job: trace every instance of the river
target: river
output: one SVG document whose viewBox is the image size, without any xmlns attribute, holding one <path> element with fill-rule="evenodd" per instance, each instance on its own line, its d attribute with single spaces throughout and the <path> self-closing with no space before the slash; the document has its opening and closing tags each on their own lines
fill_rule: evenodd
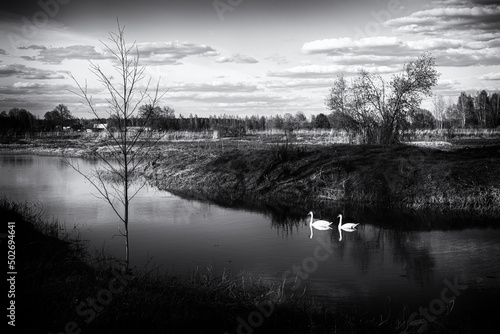
<svg viewBox="0 0 500 334">
<path fill-rule="evenodd" d="M 184 278 L 197 269 L 204 272 L 208 266 L 215 272 L 229 271 L 236 275 L 240 273 L 277 284 L 285 280 L 289 290 L 327 299 L 337 307 L 359 307 L 387 313 L 389 309 L 401 310 L 405 305 L 414 311 L 420 307 L 429 308 L 436 314 L 442 314 L 453 298 L 454 312 L 468 313 L 489 311 L 500 295 L 500 230 L 487 223 L 469 228 L 466 218 L 449 218 L 446 224 L 429 222 L 433 216 L 417 217 L 419 228 L 408 228 L 417 218 L 380 210 L 375 212 L 341 206 L 332 208 L 327 212 L 317 213 L 316 217 L 334 222 L 333 229 L 327 231 L 315 230 L 311 239 L 307 210 L 300 216 L 222 207 L 206 201 L 188 200 L 145 186 L 131 202 L 130 233 L 131 264 L 140 268 L 156 266 L 161 272 Z M 44 218 L 48 220 L 57 219 L 84 240 L 88 240 L 90 253 L 104 251 L 122 259 L 124 254 L 124 241 L 118 234 L 121 227 L 119 221 L 109 205 L 100 198 L 91 184 L 58 157 L 23 155 L 0 155 L 0 193 L 12 200 L 23 201 L 43 210 Z M 339 242 L 337 213 L 344 213 L 344 222 L 360 222 L 356 232 L 344 232 Z M 79 158 L 76 162 L 85 173 L 97 163 Z"/>
</svg>

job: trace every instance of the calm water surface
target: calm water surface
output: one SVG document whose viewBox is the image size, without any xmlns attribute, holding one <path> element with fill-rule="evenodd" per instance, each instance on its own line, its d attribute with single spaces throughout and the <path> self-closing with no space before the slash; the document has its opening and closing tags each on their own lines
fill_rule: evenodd
<svg viewBox="0 0 500 334">
<path fill-rule="evenodd" d="M 392 227 L 408 225 L 403 218 L 388 214 L 366 214 L 340 207 L 315 217 L 337 222 L 337 214 L 341 212 L 345 215 L 344 222 L 350 222 L 350 216 L 362 223 L 356 232 L 344 233 L 341 241 L 336 227 L 329 231 L 315 231 L 311 239 L 306 210 L 300 219 L 253 212 L 237 209 L 224 208 L 213 204 L 183 199 L 166 192 L 145 187 L 132 202 L 130 224 L 131 263 L 142 268 L 148 262 L 160 266 L 161 270 L 177 276 L 186 276 L 197 267 L 204 268 L 211 265 L 215 271 L 230 270 L 234 273 L 244 272 L 267 281 L 281 282 L 285 277 L 290 288 L 333 301 L 338 306 L 354 305 L 382 310 L 407 304 L 411 309 L 428 306 L 450 284 L 456 283 L 468 287 L 457 296 L 454 312 L 468 312 L 486 307 L 500 296 L 500 230 L 489 227 L 442 230 L 413 231 Z M 81 238 L 89 240 L 90 250 L 105 250 L 119 257 L 124 255 L 123 238 L 117 236 L 120 226 L 119 221 L 109 206 L 97 196 L 97 191 L 69 166 L 56 157 L 17 155 L 0 155 L 0 192 L 13 200 L 21 200 L 42 208 L 45 218 L 63 221 L 69 229 L 76 227 Z M 80 167 L 86 171 L 96 165 L 93 161 L 78 160 Z M 467 226 L 467 222 L 461 222 L 461 226 Z"/>
</svg>

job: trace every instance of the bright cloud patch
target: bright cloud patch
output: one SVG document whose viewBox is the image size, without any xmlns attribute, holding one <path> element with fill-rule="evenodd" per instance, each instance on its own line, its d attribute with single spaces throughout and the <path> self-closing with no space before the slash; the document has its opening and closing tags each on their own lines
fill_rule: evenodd
<svg viewBox="0 0 500 334">
<path fill-rule="evenodd" d="M 356 40 L 348 37 L 342 38 L 326 39 L 309 42 L 304 44 L 302 48 L 302 51 L 307 54 L 332 54 L 347 52 L 354 52 L 361 49 L 366 50 L 393 47 L 400 47 L 403 43 L 395 37 L 379 36 L 374 37 L 369 37 Z"/>
<path fill-rule="evenodd" d="M 169 88 L 169 91 L 177 92 L 177 91 L 206 92 L 254 92 L 257 90 L 257 86 L 253 84 L 238 83 L 222 82 L 213 82 L 211 83 L 203 83 L 199 84 L 191 83 L 185 83 L 175 84 Z"/>
<path fill-rule="evenodd" d="M 229 57 L 223 56 L 216 59 L 216 62 L 221 63 L 226 63 L 230 62 L 239 63 L 246 63 L 248 64 L 257 63 L 259 62 L 255 59 L 251 57 L 239 54 L 233 54 L 233 55 Z"/>
<path fill-rule="evenodd" d="M 291 68 L 286 70 L 280 71 L 268 72 L 268 76 L 280 77 L 303 78 L 330 78 L 335 76 L 339 74 L 344 74 L 348 75 L 357 74 L 362 67 L 356 66 L 330 65 L 320 66 L 322 65 L 306 65 L 304 66 L 299 66 Z M 397 69 L 393 67 L 385 66 L 378 66 L 371 69 L 372 70 L 379 73 L 394 73 Z"/>
<path fill-rule="evenodd" d="M 190 56 L 215 56 L 219 54 L 215 49 L 207 45 L 188 42 L 173 41 L 173 42 L 143 43 L 138 43 L 137 45 L 142 61 L 146 63 L 153 64 L 176 65 L 180 64 L 180 60 Z"/>
<path fill-rule="evenodd" d="M 480 80 L 490 80 L 495 81 L 500 80 L 500 73 L 488 73 L 490 74 L 486 74 L 479 77 Z"/>
</svg>

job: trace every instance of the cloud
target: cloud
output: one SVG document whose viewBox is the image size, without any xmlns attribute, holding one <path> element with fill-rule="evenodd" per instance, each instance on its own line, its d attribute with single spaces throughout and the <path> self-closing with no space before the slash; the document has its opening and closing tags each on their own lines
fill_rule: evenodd
<svg viewBox="0 0 500 334">
<path fill-rule="evenodd" d="M 408 16 L 392 19 L 385 22 L 384 25 L 394 28 L 396 32 L 407 34 L 410 33 L 425 34 L 429 35 L 456 34 L 461 32 L 467 34 L 473 39 L 477 32 L 498 32 L 500 29 L 500 5 L 494 3 L 494 1 L 439 1 L 434 3 L 434 8 L 424 10 L 415 12 Z"/>
<path fill-rule="evenodd" d="M 266 82 L 265 85 L 267 88 L 274 89 L 313 89 L 327 87 L 331 87 L 336 79 L 334 78 L 291 78 L 293 79 L 281 80 L 277 80 Z"/>
<path fill-rule="evenodd" d="M 141 60 L 147 64 L 179 65 L 182 64 L 178 61 L 189 56 L 216 56 L 220 54 L 213 48 L 207 45 L 188 42 L 183 42 L 176 41 L 172 42 L 141 43 L 137 44 Z"/>
<path fill-rule="evenodd" d="M 453 89 L 460 85 L 460 83 L 458 80 L 452 79 L 443 79 L 445 80 L 440 80 L 439 79 L 438 84 L 434 89 L 442 89 L 440 90 L 447 89 Z"/>
<path fill-rule="evenodd" d="M 387 66 L 391 67 L 395 64 L 402 64 L 406 62 L 413 61 L 424 51 L 428 51 L 435 57 L 437 66 L 500 65 L 500 38 L 483 41 L 471 41 L 453 38 L 429 37 L 424 39 L 404 41 L 400 38 L 394 37 L 377 36 L 364 38 L 357 40 L 350 38 L 340 38 L 319 40 L 305 43 L 301 51 L 307 54 L 326 54 L 329 60 L 338 65 L 357 65 L 361 67 Z"/>
<path fill-rule="evenodd" d="M 183 83 L 171 86 L 168 91 L 175 92 L 237 92 L 253 92 L 257 90 L 257 86 L 252 84 L 241 83 L 219 82 L 214 82 L 210 83 L 203 83 L 199 84 L 195 83 Z"/>
<path fill-rule="evenodd" d="M 193 92 L 178 92 L 172 94 L 168 99 L 180 101 L 186 100 L 189 101 L 196 101 L 204 103 L 232 104 L 230 106 L 235 106 L 238 104 L 245 104 L 252 103 L 258 105 L 266 105 L 269 103 L 280 103 L 297 101 L 300 98 L 296 97 L 278 95 L 265 92 L 248 93 L 206 92 L 197 93 Z"/>
<path fill-rule="evenodd" d="M 17 82 L 12 86 L 15 88 L 20 88 L 22 89 L 27 88 L 31 89 L 36 88 L 44 88 L 48 86 L 48 84 L 47 83 L 39 82 L 38 83 L 32 82 Z"/>
<path fill-rule="evenodd" d="M 348 52 L 354 52 L 361 49 L 365 51 L 370 50 L 373 52 L 377 51 L 378 52 L 386 50 L 390 47 L 399 47 L 404 43 L 395 37 L 379 36 L 375 37 L 368 37 L 355 40 L 349 37 L 318 40 L 306 43 L 302 46 L 302 52 L 309 54 L 324 54 L 331 55 L 340 54 Z"/>
<path fill-rule="evenodd" d="M 379 66 L 387 66 L 391 67 L 395 64 L 402 64 L 414 60 L 424 51 L 430 52 L 436 60 L 436 66 L 445 66 L 462 67 L 476 65 L 488 66 L 500 65 L 500 8 L 499 2 L 480 0 L 438 0 L 430 3 L 426 9 L 415 12 L 407 16 L 391 19 L 381 24 L 394 28 L 399 36 L 377 36 L 355 39 L 348 37 L 315 40 L 303 44 L 302 53 L 309 55 L 325 54 L 328 60 L 337 65 L 356 66 L 370 69 Z"/>
<path fill-rule="evenodd" d="M 41 49 L 37 55 L 36 59 L 45 63 L 56 64 L 61 64 L 65 60 L 81 59 L 81 60 L 104 59 L 111 59 L 112 57 L 103 53 L 100 53 L 96 51 L 94 46 L 88 45 L 72 45 L 72 46 Z"/>
<path fill-rule="evenodd" d="M 25 79 L 33 79 L 37 80 L 40 79 L 65 79 L 64 75 L 59 72 L 52 71 L 48 70 L 44 70 L 26 66 L 21 64 L 12 64 L 8 65 L 0 65 L 0 77 L 15 77 Z"/>
<path fill-rule="evenodd" d="M 216 59 L 216 62 L 221 63 L 226 63 L 230 62 L 239 63 L 243 63 L 250 64 L 257 63 L 259 62 L 255 59 L 251 57 L 236 53 L 229 57 L 225 56 L 220 57 Z"/>
<path fill-rule="evenodd" d="M 26 46 L 18 47 L 18 49 L 25 50 L 45 50 L 46 48 L 45 46 L 35 45 L 32 45 L 25 47 Z"/>
<path fill-rule="evenodd" d="M 36 61 L 36 57 L 30 56 L 21 56 L 19 57 L 27 61 Z"/>
<path fill-rule="evenodd" d="M 276 64 L 281 65 L 289 63 L 288 59 L 284 56 L 280 56 L 280 55 L 276 53 L 270 56 L 265 58 L 267 60 L 271 60 L 275 62 Z"/>
<path fill-rule="evenodd" d="M 57 84 L 42 82 L 17 82 L 10 86 L 0 86 L 0 93 L 8 95 L 18 95 L 25 98 L 29 97 L 36 95 L 37 97 L 42 95 L 46 95 L 50 96 L 56 93 L 60 96 L 61 92 L 65 92 L 69 94 L 68 90 L 71 86 L 64 84 Z"/>
<path fill-rule="evenodd" d="M 374 37 L 368 37 L 355 40 L 349 37 L 341 38 L 319 40 L 306 43 L 302 46 L 302 51 L 307 54 L 325 54 L 331 56 L 350 56 L 354 55 L 368 59 L 371 57 L 388 59 L 392 59 L 397 52 L 397 56 L 404 55 L 412 55 L 417 54 L 421 51 L 429 51 L 444 50 L 452 48 L 461 48 L 466 47 L 471 48 L 471 45 L 461 39 L 429 38 L 421 40 L 405 41 L 397 37 L 378 36 Z M 483 47 L 482 43 L 475 43 L 476 48 L 479 49 Z"/>
<path fill-rule="evenodd" d="M 305 78 L 330 78 L 340 74 L 350 75 L 357 74 L 361 66 L 329 65 L 305 65 L 303 66 L 298 66 L 281 71 L 272 71 L 267 73 L 268 76 L 275 77 Z M 398 70 L 397 68 L 386 66 L 374 66 L 370 70 L 381 74 L 386 73 L 392 73 Z"/>
<path fill-rule="evenodd" d="M 495 72 L 497 73 L 491 73 L 483 75 L 478 78 L 481 80 L 489 80 L 493 81 L 500 80 L 500 72 Z"/>
<path fill-rule="evenodd" d="M 0 49 L 0 55 L 7 55 L 7 53 L 4 49 Z"/>
</svg>

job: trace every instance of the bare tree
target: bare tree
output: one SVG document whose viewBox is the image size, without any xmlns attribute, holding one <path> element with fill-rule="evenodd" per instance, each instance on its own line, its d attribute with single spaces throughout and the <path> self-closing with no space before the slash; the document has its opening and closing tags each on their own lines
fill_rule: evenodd
<svg viewBox="0 0 500 334">
<path fill-rule="evenodd" d="M 363 136 L 367 142 L 386 144 L 397 142 L 411 113 L 417 109 L 421 102 L 423 96 L 430 96 L 432 87 L 436 85 L 439 74 L 434 68 L 435 64 L 434 59 L 430 54 L 424 53 L 415 61 L 404 65 L 402 73 L 393 76 L 389 82 L 385 81 L 381 75 L 370 73 L 362 69 L 357 77 L 352 80 L 349 87 L 342 76 L 337 79 L 326 100 L 328 108 L 334 111 L 340 112 L 352 118 L 358 126 L 358 130 Z"/>
<path fill-rule="evenodd" d="M 130 252 L 129 241 L 129 208 L 130 202 L 145 184 L 146 180 L 138 181 L 138 174 L 147 161 L 150 151 L 161 137 L 153 139 L 146 129 L 149 117 L 158 104 L 160 99 L 158 83 L 150 95 L 150 79 L 141 90 L 139 85 L 145 78 L 144 72 L 145 68 L 139 65 L 139 52 L 135 42 L 131 45 L 126 45 L 123 28 L 118 21 L 118 33 L 109 32 L 110 45 L 100 41 L 113 56 L 113 66 L 118 74 L 117 78 L 104 72 L 102 68 L 96 63 L 90 63 L 90 69 L 105 89 L 109 96 L 106 100 L 108 106 L 105 111 L 116 127 L 116 131 L 108 127 L 104 150 L 94 150 L 101 163 L 89 174 L 84 173 L 77 164 L 67 157 L 65 159 L 74 169 L 82 175 L 94 186 L 105 201 L 107 201 L 124 226 L 124 230 L 119 233 L 125 238 L 125 262 L 128 269 Z M 97 118 L 101 118 L 100 111 L 88 90 L 86 81 L 83 86 L 72 76 L 78 88 L 75 94 L 79 96 L 90 109 L 91 113 Z M 139 128 L 131 129 L 131 120 L 142 103 L 147 103 L 150 107 L 144 115 L 143 122 Z"/>
<path fill-rule="evenodd" d="M 438 95 L 433 98 L 432 102 L 433 106 L 433 112 L 434 116 L 438 121 L 439 125 L 439 129 L 443 129 L 443 120 L 446 107 L 446 104 L 444 99 L 442 95 Z"/>
</svg>

